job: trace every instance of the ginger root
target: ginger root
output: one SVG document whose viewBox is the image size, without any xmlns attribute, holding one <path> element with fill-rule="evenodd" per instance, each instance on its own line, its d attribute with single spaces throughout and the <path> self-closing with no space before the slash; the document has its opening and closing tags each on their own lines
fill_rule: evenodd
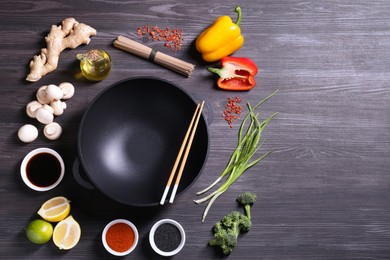
<svg viewBox="0 0 390 260">
<path fill-rule="evenodd" d="M 64 49 L 69 48 L 73 49 L 82 44 L 89 44 L 91 35 L 92 37 L 97 33 L 95 29 L 85 24 L 77 22 L 74 18 L 67 18 L 62 21 L 62 26 L 52 25 L 50 32 L 45 38 L 47 48 L 42 48 L 40 55 L 35 55 L 30 63 L 30 72 L 27 76 L 26 80 L 32 82 L 36 82 L 48 73 L 56 69 L 58 64 L 60 54 Z"/>
</svg>

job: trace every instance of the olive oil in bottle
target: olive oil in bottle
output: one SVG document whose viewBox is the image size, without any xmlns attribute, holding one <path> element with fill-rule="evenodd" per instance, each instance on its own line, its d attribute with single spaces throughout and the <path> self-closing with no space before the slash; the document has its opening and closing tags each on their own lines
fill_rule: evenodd
<svg viewBox="0 0 390 260">
<path fill-rule="evenodd" d="M 82 54 L 77 54 L 77 57 L 80 61 L 80 67 L 83 74 L 86 79 L 93 81 L 100 81 L 106 78 L 109 74 L 111 70 L 111 59 L 107 52 L 103 50 L 94 49 Z"/>
</svg>

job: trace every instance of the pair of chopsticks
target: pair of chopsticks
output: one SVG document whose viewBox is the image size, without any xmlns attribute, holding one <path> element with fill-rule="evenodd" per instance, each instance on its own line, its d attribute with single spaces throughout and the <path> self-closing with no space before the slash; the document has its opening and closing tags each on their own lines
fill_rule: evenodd
<svg viewBox="0 0 390 260">
<path fill-rule="evenodd" d="M 184 138 L 179 151 L 173 167 L 168 180 L 163 194 L 160 203 L 162 205 L 164 205 L 167 196 L 178 166 L 181 161 L 181 163 L 174 185 L 170 198 L 169 203 L 173 203 L 177 190 L 188 156 L 192 143 L 197 128 L 204 104 L 203 100 L 201 104 L 198 103 Z M 183 154 L 184 151 L 184 156 Z"/>
</svg>

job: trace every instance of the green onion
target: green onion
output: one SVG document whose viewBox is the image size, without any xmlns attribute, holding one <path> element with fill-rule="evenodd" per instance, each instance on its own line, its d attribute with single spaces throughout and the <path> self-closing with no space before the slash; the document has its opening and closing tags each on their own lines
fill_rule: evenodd
<svg viewBox="0 0 390 260">
<path fill-rule="evenodd" d="M 195 203 L 200 204 L 204 202 L 209 201 L 203 213 L 202 222 L 204 222 L 209 210 L 217 198 L 223 194 L 245 171 L 258 163 L 272 152 L 270 150 L 256 159 L 251 159 L 257 152 L 263 144 L 260 140 L 262 132 L 266 127 L 273 117 L 277 115 L 277 113 L 275 113 L 265 119 L 264 121 L 260 122 L 258 118 L 258 115 L 253 112 L 262 104 L 276 94 L 278 90 L 277 90 L 262 100 L 253 107 L 248 102 L 247 104 L 249 111 L 243 120 L 239 129 L 237 146 L 230 158 L 225 168 L 217 179 L 210 185 L 206 188 L 198 192 L 197 196 L 207 192 L 224 179 L 223 183 L 219 187 L 218 189 L 206 196 L 200 199 L 194 200 Z M 250 120 L 249 124 L 246 123 Z"/>
</svg>

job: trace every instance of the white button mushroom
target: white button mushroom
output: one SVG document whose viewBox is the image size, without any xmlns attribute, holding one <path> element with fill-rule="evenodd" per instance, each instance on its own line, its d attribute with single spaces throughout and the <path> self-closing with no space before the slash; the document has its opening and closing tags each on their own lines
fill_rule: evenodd
<svg viewBox="0 0 390 260">
<path fill-rule="evenodd" d="M 58 123 L 54 122 L 47 124 L 44 128 L 44 133 L 45 137 L 49 139 L 50 140 L 55 140 L 59 138 L 61 136 L 62 132 L 62 128 Z"/>
<path fill-rule="evenodd" d="M 42 86 L 37 90 L 36 97 L 39 103 L 43 104 L 41 105 L 48 104 L 50 103 L 50 101 L 47 97 L 46 88 L 48 87 L 45 85 L 43 86 Z"/>
<path fill-rule="evenodd" d="M 40 123 L 44 124 L 48 124 L 52 122 L 53 122 L 54 117 L 53 113 L 52 113 L 48 110 L 42 107 L 43 108 L 38 108 L 35 113 L 36 118 Z"/>
<path fill-rule="evenodd" d="M 60 100 L 53 100 L 55 101 L 51 101 L 50 106 L 52 109 L 53 107 L 53 113 L 55 116 L 59 116 L 59 115 L 63 114 L 65 107 L 66 109 L 66 104 Z"/>
<path fill-rule="evenodd" d="M 37 101 L 32 101 L 28 103 L 26 107 L 26 111 L 27 115 L 31 118 L 35 118 L 35 113 L 38 108 L 42 107 L 42 104 Z"/>
<path fill-rule="evenodd" d="M 21 141 L 27 143 L 34 141 L 38 136 L 38 129 L 34 126 L 30 124 L 24 124 L 18 131 L 18 136 Z"/>
<path fill-rule="evenodd" d="M 47 98 L 51 101 L 56 100 L 60 100 L 63 96 L 63 91 L 57 86 L 53 84 L 51 84 L 47 86 L 46 90 Z"/>
<path fill-rule="evenodd" d="M 47 110 L 51 113 L 54 114 L 54 108 L 49 105 L 50 104 L 46 104 L 42 106 L 44 107 L 43 108 Z"/>
<path fill-rule="evenodd" d="M 60 84 L 59 87 L 63 92 L 62 100 L 63 99 L 69 99 L 73 96 L 75 92 L 75 88 L 74 87 L 71 83 L 67 82 L 64 82 Z"/>
</svg>

